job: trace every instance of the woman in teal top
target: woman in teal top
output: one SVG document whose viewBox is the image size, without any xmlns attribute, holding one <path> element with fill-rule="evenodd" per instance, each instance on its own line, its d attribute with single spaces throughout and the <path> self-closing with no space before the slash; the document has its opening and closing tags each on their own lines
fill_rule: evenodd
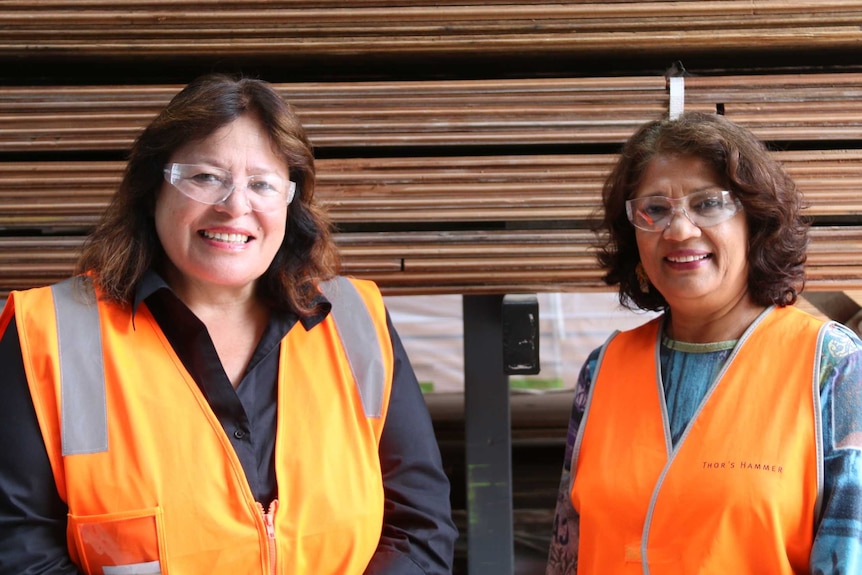
<svg viewBox="0 0 862 575">
<path fill-rule="evenodd" d="M 801 215 L 803 201 L 792 180 L 751 133 L 717 115 L 694 112 L 675 119 L 648 123 L 635 133 L 624 148 L 603 189 L 604 220 L 599 259 L 606 272 L 605 282 L 618 287 L 621 304 L 631 309 L 665 312 L 659 358 L 667 422 L 673 448 L 682 442 L 690 423 L 708 399 L 711 388 L 746 328 L 769 306 L 793 305 L 803 287 L 808 225 Z M 826 327 L 819 354 L 820 414 L 823 450 L 823 500 L 816 517 L 808 567 L 813 575 L 846 575 L 862 573 L 862 339 L 849 328 L 833 322 Z M 589 354 L 576 384 L 546 575 L 573 575 L 578 567 L 579 517 L 571 502 L 572 459 L 596 371 L 600 348 Z M 615 422 L 605 420 L 602 426 L 613 431 Z"/>
</svg>

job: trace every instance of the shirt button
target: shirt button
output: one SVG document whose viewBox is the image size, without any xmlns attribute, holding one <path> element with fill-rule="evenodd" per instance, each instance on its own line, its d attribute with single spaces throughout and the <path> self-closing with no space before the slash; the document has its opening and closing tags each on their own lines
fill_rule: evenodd
<svg viewBox="0 0 862 575">
<path fill-rule="evenodd" d="M 236 429 L 233 434 L 236 439 L 242 439 L 245 437 L 246 433 L 244 430 L 240 429 Z"/>
</svg>

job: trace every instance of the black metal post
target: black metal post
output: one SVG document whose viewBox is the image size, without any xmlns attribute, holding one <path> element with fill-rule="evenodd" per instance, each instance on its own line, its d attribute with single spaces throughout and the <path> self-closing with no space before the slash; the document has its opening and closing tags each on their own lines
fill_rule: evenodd
<svg viewBox="0 0 862 575">
<path fill-rule="evenodd" d="M 467 562 L 469 575 L 501 575 L 512 574 L 514 570 L 514 556 L 509 381 L 503 370 L 502 331 L 502 295 L 463 295 L 465 389 L 465 430 L 467 481 L 467 528 L 468 550 Z"/>
</svg>

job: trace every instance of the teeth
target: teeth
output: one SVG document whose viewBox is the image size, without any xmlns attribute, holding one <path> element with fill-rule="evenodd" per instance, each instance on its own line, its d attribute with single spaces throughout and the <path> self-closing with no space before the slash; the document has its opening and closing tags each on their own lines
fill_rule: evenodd
<svg viewBox="0 0 862 575">
<path fill-rule="evenodd" d="M 686 263 L 706 259 L 708 258 L 708 255 L 690 255 L 692 256 L 674 257 L 668 257 L 668 260 L 675 263 Z"/>
<path fill-rule="evenodd" d="M 247 243 L 249 239 L 249 236 L 241 234 L 232 233 L 228 234 L 224 233 L 213 233 L 204 230 L 202 234 L 204 237 L 218 241 L 232 243 Z"/>
</svg>

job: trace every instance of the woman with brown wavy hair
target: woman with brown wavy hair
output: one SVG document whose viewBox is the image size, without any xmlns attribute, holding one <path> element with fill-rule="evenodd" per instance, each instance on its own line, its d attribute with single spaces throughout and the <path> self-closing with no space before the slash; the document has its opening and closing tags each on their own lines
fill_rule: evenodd
<svg viewBox="0 0 862 575">
<path fill-rule="evenodd" d="M 12 293 L 0 319 L 0 359 L 5 367 L 0 394 L 0 429 L 8 434 L 0 459 L 0 570 L 10 573 L 199 574 L 275 573 L 352 574 L 451 573 L 456 530 L 450 516 L 449 485 L 418 383 L 375 283 L 337 275 L 338 260 L 327 217 L 315 198 L 313 150 L 295 113 L 272 86 L 260 80 L 212 75 L 195 80 L 176 95 L 133 144 L 124 178 L 103 219 L 86 242 L 75 277 L 57 285 Z"/>
<path fill-rule="evenodd" d="M 618 287 L 621 305 L 660 313 L 639 327 L 614 334 L 586 359 L 576 386 L 547 571 L 548 575 L 639 573 L 656 575 L 692 573 L 849 574 L 862 570 L 862 472 L 862 343 L 855 333 L 840 324 L 819 320 L 793 306 L 803 287 L 808 225 L 802 216 L 803 201 L 791 177 L 750 132 L 718 115 L 690 112 L 675 119 L 649 122 L 629 138 L 604 186 L 600 260 L 607 283 Z"/>
</svg>

